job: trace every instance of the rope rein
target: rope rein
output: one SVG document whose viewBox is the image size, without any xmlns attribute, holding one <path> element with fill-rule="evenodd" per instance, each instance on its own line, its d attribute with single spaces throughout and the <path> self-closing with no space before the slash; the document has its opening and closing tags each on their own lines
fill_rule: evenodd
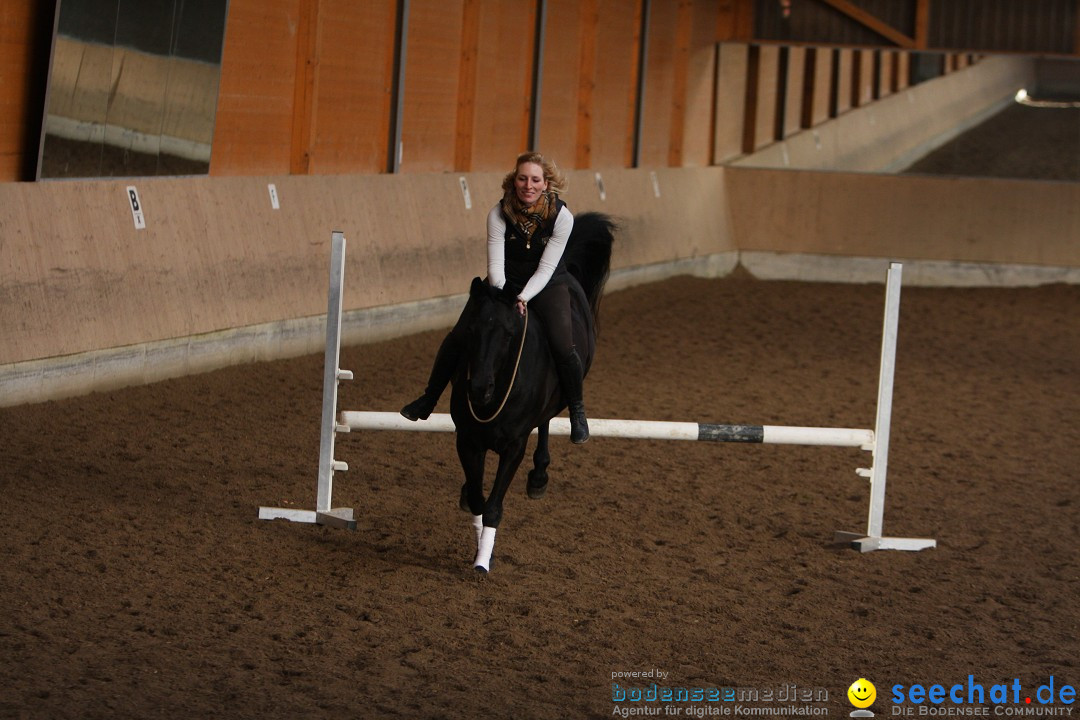
<svg viewBox="0 0 1080 720">
<path fill-rule="evenodd" d="M 495 413 L 486 419 L 482 419 L 477 416 L 474 409 L 468 392 L 466 393 L 467 403 L 473 419 L 482 424 L 491 423 L 503 410 L 515 383 L 525 342 L 528 325 L 528 310 L 526 306 L 524 318 L 524 325 L 521 341 L 515 362 L 514 369 L 506 394 Z"/>
</svg>

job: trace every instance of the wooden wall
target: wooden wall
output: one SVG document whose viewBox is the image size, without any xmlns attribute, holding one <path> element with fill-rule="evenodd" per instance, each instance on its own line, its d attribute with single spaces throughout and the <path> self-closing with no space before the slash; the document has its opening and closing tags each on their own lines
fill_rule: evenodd
<svg viewBox="0 0 1080 720">
<path fill-rule="evenodd" d="M 124 180 L 18 183 L 38 149 L 32 134 L 45 100 L 34 95 L 42 4 L 31 0 L 3 0 L 0 6 L 0 320 L 0 402 L 8 402 L 6 379 L 30 379 L 32 398 L 46 399 L 62 381 L 75 393 L 109 385 L 115 377 L 154 379 L 228 363 L 280 356 L 298 320 L 306 320 L 304 338 L 317 338 L 324 303 L 326 244 L 331 229 L 345 229 L 352 246 L 348 308 L 380 311 L 399 332 L 399 309 L 457 294 L 483 266 L 482 222 L 511 156 L 527 147 L 533 111 L 539 118 L 537 146 L 569 170 L 572 207 L 611 211 L 623 221 L 615 267 L 633 273 L 676 263 L 678 269 L 744 252 L 858 255 L 1079 267 L 1076 185 L 882 178 L 839 173 L 854 154 L 904 143 L 902 133 L 921 120 L 911 107 L 929 108 L 937 133 L 946 132 L 965 111 L 1032 75 L 1009 60 L 949 56 L 944 78 L 908 88 L 910 53 L 859 48 L 715 43 L 748 35 L 747 19 L 738 0 L 651 0 L 647 18 L 643 0 L 548 0 L 540 94 L 533 98 L 538 0 L 409 0 L 399 174 L 389 174 L 399 148 L 391 148 L 398 0 L 230 0 L 210 177 L 138 180 L 148 228 L 133 228 Z M 775 154 L 775 167 L 812 155 L 826 172 L 796 172 L 738 167 L 741 154 Z M 270 326 L 278 333 L 252 342 L 244 328 Z M 275 182 L 282 208 L 271 209 L 267 182 Z M 459 183 L 465 177 L 474 205 L 465 208 Z M 165 346 L 180 349 L 177 361 L 162 362 Z M 598 195 L 594 173 L 602 172 L 607 196 Z M 218 332 L 237 341 L 222 352 Z M 635 123 L 639 99 L 643 108 L 640 137 Z M 256 347 L 241 356 L 228 354 L 240 345 Z"/>
<path fill-rule="evenodd" d="M 771 147 L 779 147 L 776 143 L 880 100 L 908 87 L 912 52 L 849 48 L 754 45 L 727 43 L 720 46 L 715 131 L 718 137 L 715 162 L 732 161 L 740 154 L 749 155 Z M 944 64 L 945 76 L 964 71 L 984 59 L 965 55 L 948 55 Z M 741 132 L 741 146 L 736 150 L 730 138 Z"/>
<path fill-rule="evenodd" d="M 501 3 L 490 0 L 416 0 L 410 3 L 408 25 L 400 170 L 406 171 L 480 170 L 501 168 L 525 147 L 529 122 L 535 7 L 530 3 Z"/>
<path fill-rule="evenodd" d="M 17 176 L 22 163 L 25 150 L 22 146 L 25 124 L 22 103 L 28 81 L 26 44 L 29 33 L 29 8 L 27 4 L 5 3 L 0 6 L 0 85 L 4 90 L 0 97 L 0 178 Z"/>
<path fill-rule="evenodd" d="M 503 168 L 466 172 L 335 172 L 366 152 L 327 103 L 327 87 L 350 76 L 347 52 L 336 69 L 304 64 L 286 80 L 251 59 L 249 85 L 230 79 L 232 123 L 249 130 L 224 146 L 238 163 L 265 162 L 265 175 L 0 184 L 0 226 L 4 231 L 0 272 L 0 403 L 30 402 L 319 349 L 329 231 L 342 228 L 351 242 L 347 309 L 364 314 L 352 342 L 431 328 L 446 319 L 431 307 L 455 310 L 456 296 L 483 267 L 482 218 L 497 194 Z M 569 203 L 578 211 L 600 209 L 617 215 L 622 227 L 614 266 L 628 277 L 657 279 L 666 273 L 729 268 L 743 253 L 826 255 L 1079 267 L 1076 185 L 882 178 L 840 172 L 850 152 L 894 148 L 911 126 L 948 128 L 973 107 L 986 106 L 1016 82 L 1031 80 L 1034 64 L 1019 58 L 990 58 L 900 92 L 903 54 L 885 72 L 878 67 L 877 99 L 815 124 L 815 105 L 838 94 L 838 68 L 853 49 L 800 49 L 723 44 L 700 60 L 711 68 L 712 117 L 702 126 L 673 101 L 680 96 L 690 108 L 695 91 L 672 82 L 653 102 L 666 107 L 662 117 L 650 119 L 642 154 L 688 164 L 706 156 L 723 167 L 621 167 L 632 148 L 623 132 L 608 138 L 590 108 L 595 105 L 626 126 L 633 124 L 634 51 L 622 54 L 623 78 L 600 85 L 582 80 L 581 66 L 600 79 L 614 60 L 602 32 L 574 58 L 545 56 L 545 64 L 579 67 L 562 75 L 573 83 L 568 96 L 555 81 L 543 93 L 552 112 L 571 106 L 574 123 L 553 124 L 572 159 L 587 151 L 590 168 L 570 169 Z M 502 164 L 503 144 L 523 127 L 525 110 L 511 107 L 510 134 L 481 143 L 491 100 L 481 81 L 461 81 L 464 76 L 525 72 L 532 57 L 508 50 L 496 57 L 518 57 L 510 71 L 478 53 L 473 71 L 445 62 L 457 75 L 451 91 L 432 85 L 431 112 L 454 112 L 453 124 L 404 127 L 404 164 L 468 162 Z M 830 158 L 819 173 L 739 167 L 738 149 L 748 139 L 766 154 L 785 147 L 782 164 L 805 155 Z M 693 37 L 677 9 L 652 28 L 666 27 L 671 41 L 650 53 L 658 64 L 694 64 Z M 501 27 L 505 8 L 462 0 L 462 24 Z M 293 46 L 303 57 L 330 36 L 297 12 Z M 138 185 L 148 227 L 134 228 L 125 186 Z M 426 156 L 409 157 L 416 138 L 437 136 L 453 142 L 430 142 Z M 800 102 L 799 122 L 814 132 L 792 132 L 795 102 Z M 866 73 L 850 74 L 848 88 L 866 88 Z M 474 201 L 466 208 L 459 183 L 464 177 Z M 275 183 L 281 209 L 272 208 L 267 183 Z M 593 179 L 602 172 L 607 195 L 600 197 Z M 610 7 L 599 0 L 584 11 L 600 14 Z M 821 76 L 830 78 L 827 95 L 816 86 Z M 274 126 L 289 142 L 275 142 Z M 320 62 L 334 54 L 316 50 Z"/>
<path fill-rule="evenodd" d="M 308 92 L 314 94 L 303 110 L 312 118 L 302 147 L 310 156 L 306 171 L 311 174 L 329 174 L 345 172 L 380 172 L 386 170 L 391 111 L 394 37 L 396 18 L 396 3 L 388 0 L 366 0 L 360 3 L 349 0 L 320 0 L 315 48 L 310 55 L 316 69 L 311 82 L 317 82 Z"/>
<path fill-rule="evenodd" d="M 905 88 L 903 92 L 890 92 L 859 107 L 850 108 L 831 120 L 812 125 L 813 131 L 790 135 L 781 142 L 759 144 L 754 153 L 729 160 L 730 164 L 744 166 L 860 172 L 898 172 L 918 158 L 964 130 L 991 116 L 1012 101 L 1018 88 L 1035 86 L 1035 61 L 1021 56 L 999 56 L 985 59 L 939 78 Z M 853 81 L 849 87 L 858 87 Z"/>
<path fill-rule="evenodd" d="M 717 93 L 717 37 L 734 35 L 740 19 L 734 5 L 705 0 L 654 0 L 645 20 L 642 0 L 547 0 L 537 109 L 532 102 L 538 0 L 410 0 L 407 24 L 399 170 L 403 172 L 485 171 L 505 169 L 509 160 L 529 146 L 531 113 L 538 112 L 536 146 L 566 168 L 623 168 L 633 166 L 643 25 L 648 27 L 639 164 L 656 167 L 706 166 L 714 163 L 717 117 L 729 103 Z M 391 166 L 396 0 L 351 3 L 344 0 L 231 0 L 224 59 L 222 85 L 211 175 L 312 174 L 384 172 Z"/>
<path fill-rule="evenodd" d="M 397 3 L 393 0 L 368 0 L 358 4 L 345 0 L 230 0 L 211 168 L 211 175 L 330 174 L 344 172 L 384 172 L 387 166 L 395 28 Z M 416 14 L 423 20 L 423 3 Z"/>
<path fill-rule="evenodd" d="M 400 0 L 230 0 L 210 164 L 212 176 L 309 175 L 400 172 L 503 171 L 511 158 L 533 144 L 566 169 L 628 168 L 639 167 L 701 167 L 763 148 L 883 96 L 906 83 L 909 52 L 855 48 L 717 44 L 718 40 L 748 36 L 747 3 L 726 0 L 546 0 L 542 46 L 536 47 L 540 0 L 409 0 L 407 17 L 399 18 Z M 35 101 L 34 89 L 44 92 L 39 43 L 41 18 L 52 18 L 48 0 L 5 0 L 0 15 L 0 182 L 24 179 L 35 161 L 43 101 Z M 404 23 L 402 82 L 397 84 L 397 23 Z M 969 56 L 956 56 L 944 65 L 950 73 L 965 68 Z M 401 93 L 402 117 L 395 128 L 395 90 Z M 537 74 L 541 84 L 535 99 L 532 85 Z M 536 138 L 529 137 L 534 112 Z"/>
<path fill-rule="evenodd" d="M 997 265 L 1043 266 L 1049 269 L 1080 268 L 1080 215 L 1070 210 L 1080 206 L 1080 184 L 1016 180 L 802 171 L 732 166 L 724 169 L 734 234 L 741 252 L 801 253 L 848 257 L 883 257 Z M 771 205 L 769 212 L 761 212 L 759 197 L 783 197 L 785 202 Z"/>
<path fill-rule="evenodd" d="M 233 0 L 229 5 L 220 88 L 210 171 L 215 175 L 272 175 L 289 173 L 293 141 L 293 108 L 297 82 L 298 39 L 300 27 L 300 10 L 297 0 Z"/>
<path fill-rule="evenodd" d="M 490 201 L 464 205 L 459 180 L 464 177 L 476 198 L 497 198 L 502 172 L 466 174 L 424 173 L 214 178 L 161 178 L 0 184 L 0 226 L 5 232 L 0 274 L 0 406 L 202 371 L 229 364 L 317 351 L 325 336 L 319 317 L 326 309 L 326 271 L 331 230 L 344 230 L 349 244 L 345 309 L 372 312 L 357 341 L 424 330 L 454 319 L 431 311 L 431 303 L 443 297 L 454 315 L 461 310 L 458 297 L 486 266 L 483 227 Z M 577 211 L 600 209 L 619 217 L 620 229 L 613 267 L 656 273 L 655 266 L 734 253 L 723 195 L 723 167 L 649 170 L 605 170 L 606 197 L 600 198 L 591 182 L 593 171 L 569 171 L 569 201 Z M 128 202 L 127 185 L 137 186 L 146 227 L 136 228 Z M 271 206 L 268 182 L 274 183 L 280 208 Z"/>
<path fill-rule="evenodd" d="M 577 166 L 580 158 L 584 158 L 586 166 L 592 151 L 592 117 L 579 112 L 579 107 L 591 105 L 596 74 L 596 27 L 599 22 L 597 3 L 572 0 L 550 0 L 548 7 L 549 17 L 553 19 L 546 29 L 547 46 L 556 49 L 544 53 L 542 60 L 542 99 L 539 111 L 538 137 L 536 146 L 565 166 Z M 625 63 L 620 75 L 630 76 L 635 71 L 633 66 Z M 627 99 L 618 104 L 625 110 Z"/>
<path fill-rule="evenodd" d="M 790 136 L 802 130 L 803 110 L 806 94 L 809 90 L 806 85 L 806 65 L 808 49 L 800 47 L 793 47 L 785 49 L 785 82 L 783 98 L 783 114 L 782 119 L 778 121 L 780 132 L 777 139 L 782 139 Z"/>
<path fill-rule="evenodd" d="M 758 48 L 758 58 L 755 95 L 754 122 L 750 122 L 748 116 L 744 130 L 748 140 L 744 147 L 744 151 L 753 152 L 775 142 L 776 117 L 781 108 L 780 97 L 780 48 L 776 46 L 763 46 Z"/>
<path fill-rule="evenodd" d="M 810 48 L 807 62 L 812 62 L 813 72 L 807 80 L 810 86 L 804 85 L 807 94 L 804 98 L 803 127 L 811 127 L 821 124 L 830 118 L 830 101 L 832 90 L 832 84 L 833 52 L 827 48 Z"/>
<path fill-rule="evenodd" d="M 39 129 L 42 121 L 44 102 L 44 77 L 47 71 L 48 57 L 48 44 L 51 40 L 52 14 L 44 3 L 33 0 L 3 0 L 0 4 L 0 182 L 33 179 L 38 152 Z"/>
<path fill-rule="evenodd" d="M 345 307 L 355 319 L 346 334 L 347 342 L 370 341 L 442 326 L 454 320 L 469 279 L 483 271 L 484 244 L 480 232 L 487 203 L 464 207 L 456 173 L 410 173 L 226 178 L 152 178 L 138 181 L 147 228 L 135 229 L 127 203 L 126 180 L 0 184 L 0 226 L 6 230 L 0 264 L 0 406 L 32 402 L 200 372 L 227 365 L 318 352 L 322 342 L 329 235 L 332 228 L 345 231 L 349 245 Z M 591 183 L 592 170 L 570 171 L 572 205 L 580 210 L 599 209 L 614 213 L 622 223 L 615 255 L 615 277 L 657 279 L 679 273 L 725 274 L 741 257 L 758 269 L 767 255 L 792 265 L 795 257 L 826 258 L 827 279 L 837 281 L 859 263 L 879 269 L 886 260 L 958 266 L 990 283 L 1016 273 L 1044 281 L 1080 281 L 1080 185 L 1065 183 L 874 175 L 729 167 L 605 170 L 606 199 L 600 199 Z M 497 193 L 501 172 L 465 175 L 478 198 Z M 282 207 L 271 208 L 266 181 L 275 182 Z M 436 227 L 427 222 L 432 211 L 442 219 Z"/>
<path fill-rule="evenodd" d="M 649 23 L 640 162 L 644 166 L 700 166 L 712 164 L 712 137 L 717 95 L 715 81 L 717 56 L 715 30 L 718 16 L 715 4 L 685 1 L 677 3 L 652 3 Z"/>
<path fill-rule="evenodd" d="M 734 43 L 725 43 L 720 45 L 717 52 L 718 66 L 716 75 L 717 103 L 714 126 L 713 153 L 712 161 L 719 164 L 741 155 L 743 148 L 743 129 L 748 103 L 752 99 L 747 96 L 747 79 L 750 68 L 750 53 L 747 45 Z"/>
</svg>

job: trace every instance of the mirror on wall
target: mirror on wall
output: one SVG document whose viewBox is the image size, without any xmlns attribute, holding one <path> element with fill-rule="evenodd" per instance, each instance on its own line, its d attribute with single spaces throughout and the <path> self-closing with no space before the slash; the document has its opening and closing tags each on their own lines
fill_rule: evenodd
<svg viewBox="0 0 1080 720">
<path fill-rule="evenodd" d="M 209 168 L 228 0 L 58 0 L 37 178 L 85 178 L 207 174 Z"/>
</svg>

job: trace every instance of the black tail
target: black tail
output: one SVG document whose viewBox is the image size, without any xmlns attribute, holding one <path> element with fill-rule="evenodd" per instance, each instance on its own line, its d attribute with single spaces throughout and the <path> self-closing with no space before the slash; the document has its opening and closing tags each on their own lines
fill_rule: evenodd
<svg viewBox="0 0 1080 720">
<path fill-rule="evenodd" d="M 617 226 L 613 219 L 604 213 L 588 212 L 574 216 L 574 224 L 565 252 L 565 258 L 568 271 L 578 280 L 588 299 L 593 316 L 598 319 L 600 302 L 609 273 L 612 247 Z"/>
</svg>

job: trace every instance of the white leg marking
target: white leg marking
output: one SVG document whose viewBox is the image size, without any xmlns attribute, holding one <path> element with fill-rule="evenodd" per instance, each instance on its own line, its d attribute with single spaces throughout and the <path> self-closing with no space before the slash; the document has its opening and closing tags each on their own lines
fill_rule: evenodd
<svg viewBox="0 0 1080 720">
<path fill-rule="evenodd" d="M 474 564 L 474 568 L 487 572 L 490 567 L 490 563 L 495 539 L 496 529 L 489 527 L 484 527 L 478 545 L 478 550 Z"/>
<path fill-rule="evenodd" d="M 476 542 L 477 548 L 479 546 L 483 529 L 482 515 L 474 515 L 472 518 L 472 523 L 475 530 Z"/>
</svg>

